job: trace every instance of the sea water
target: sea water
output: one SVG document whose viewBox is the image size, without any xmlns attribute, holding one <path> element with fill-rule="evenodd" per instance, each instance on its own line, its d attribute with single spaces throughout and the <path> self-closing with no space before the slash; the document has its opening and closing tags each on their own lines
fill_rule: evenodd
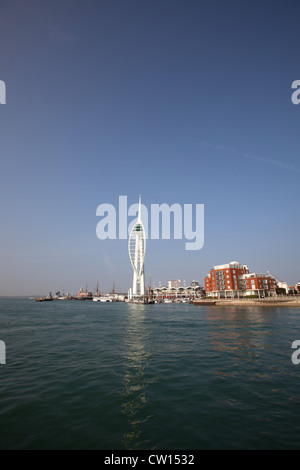
<svg viewBox="0 0 300 470">
<path fill-rule="evenodd" d="M 6 365 L 0 365 L 0 449 L 98 449 L 102 450 L 161 449 L 166 450 L 183 449 L 300 449 L 300 367 L 292 363 L 292 343 L 300 338 L 300 310 L 296 308 L 195 307 L 191 305 L 133 305 L 121 303 L 105 304 L 91 302 L 59 301 L 40 303 L 27 299 L 0 299 L 0 340 L 6 345 Z"/>
</svg>

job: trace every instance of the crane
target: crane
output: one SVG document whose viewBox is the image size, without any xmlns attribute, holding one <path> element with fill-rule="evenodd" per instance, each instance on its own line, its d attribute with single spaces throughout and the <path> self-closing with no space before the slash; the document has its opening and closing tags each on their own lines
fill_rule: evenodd
<svg viewBox="0 0 300 470">
<path fill-rule="evenodd" d="M 287 283 L 288 282 L 277 280 L 279 279 L 275 277 L 275 276 L 270 273 L 270 271 L 267 271 L 270 276 L 275 279 L 276 282 L 278 287 L 285 290 L 287 295 L 288 293 L 289 295 L 289 291 L 290 289 Z"/>
<path fill-rule="evenodd" d="M 277 278 L 269 271 L 266 272 L 271 276 L 271 277 L 275 279 L 277 283 L 280 283 L 284 281 L 281 281 Z"/>
</svg>

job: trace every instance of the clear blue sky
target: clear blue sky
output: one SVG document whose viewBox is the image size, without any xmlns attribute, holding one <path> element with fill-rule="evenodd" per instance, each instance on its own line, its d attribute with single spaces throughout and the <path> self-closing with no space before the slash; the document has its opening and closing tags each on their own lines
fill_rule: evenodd
<svg viewBox="0 0 300 470">
<path fill-rule="evenodd" d="M 0 0 L 0 77 L 7 85 L 7 104 L 0 106 L 0 209 L 1 219 L 0 242 L 0 295 L 47 293 L 62 288 L 74 292 L 87 283 L 92 290 L 100 280 L 103 291 L 109 290 L 115 280 L 118 290 L 127 291 L 133 281 L 126 241 L 99 241 L 96 236 L 96 207 L 103 203 L 117 203 L 119 195 L 128 195 L 130 205 L 136 202 L 141 192 L 146 206 L 155 203 L 205 204 L 205 248 L 198 252 L 185 252 L 183 241 L 153 241 L 148 244 L 146 271 L 156 283 L 176 279 L 202 281 L 213 265 L 237 260 L 258 272 L 271 271 L 281 279 L 294 283 L 300 281 L 299 235 L 300 231 L 299 203 L 300 181 L 300 107 L 291 103 L 291 83 L 300 79 L 300 56 L 299 1 L 172 0 Z"/>
</svg>

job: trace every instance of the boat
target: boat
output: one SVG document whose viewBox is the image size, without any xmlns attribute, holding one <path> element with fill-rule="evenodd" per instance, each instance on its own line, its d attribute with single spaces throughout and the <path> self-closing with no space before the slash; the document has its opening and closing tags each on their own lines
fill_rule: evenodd
<svg viewBox="0 0 300 470">
<path fill-rule="evenodd" d="M 204 300 L 195 300 L 194 303 L 195 306 L 214 306 L 216 305 L 216 301 Z"/>
<path fill-rule="evenodd" d="M 50 294 L 46 297 L 42 297 L 34 299 L 37 301 L 35 302 L 46 302 L 53 301 L 53 298 L 51 293 L 48 293 Z"/>
<path fill-rule="evenodd" d="M 113 300 L 112 297 L 108 296 L 94 296 L 93 299 L 94 303 L 95 302 L 110 303 L 114 301 Z"/>
</svg>

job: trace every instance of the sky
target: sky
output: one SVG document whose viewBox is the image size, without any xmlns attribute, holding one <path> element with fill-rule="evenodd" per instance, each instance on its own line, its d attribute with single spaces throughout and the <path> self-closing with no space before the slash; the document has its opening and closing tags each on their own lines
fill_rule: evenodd
<svg viewBox="0 0 300 470">
<path fill-rule="evenodd" d="M 151 274 L 152 283 L 165 285 L 169 279 L 198 280 L 201 284 L 213 266 L 234 261 L 249 265 L 252 272 L 271 273 L 292 285 L 300 281 L 299 231 L 300 150 L 300 107 L 292 104 L 292 83 L 300 78 L 299 41 L 299 1 L 170 0 L 0 0 L 0 79 L 6 83 L 6 104 L 0 106 L 0 295 L 34 295 L 63 290 L 75 293 L 82 287 L 95 288 L 98 280 L 103 293 L 111 290 L 114 282 L 118 291 L 126 292 L 133 282 L 127 240 L 99 240 L 96 235 L 98 205 L 110 203 L 118 209 L 119 196 L 127 196 L 129 205 L 136 203 L 141 193 L 145 204 L 205 204 L 205 244 L 201 251 L 185 251 L 185 240 L 147 240 L 146 279 Z"/>
</svg>

